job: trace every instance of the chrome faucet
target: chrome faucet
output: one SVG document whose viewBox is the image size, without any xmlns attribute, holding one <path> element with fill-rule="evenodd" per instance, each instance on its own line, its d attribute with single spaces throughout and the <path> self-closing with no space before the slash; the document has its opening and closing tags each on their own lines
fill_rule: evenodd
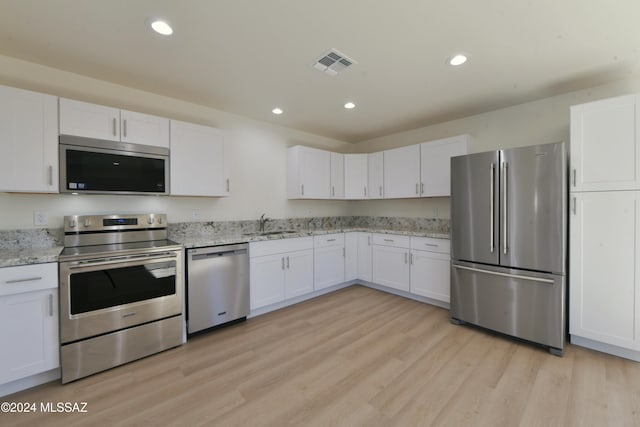
<svg viewBox="0 0 640 427">
<path fill-rule="evenodd" d="M 260 218 L 259 221 L 259 230 L 260 232 L 264 232 L 265 223 L 271 219 L 269 217 L 265 218 L 265 213 L 263 213 Z"/>
</svg>

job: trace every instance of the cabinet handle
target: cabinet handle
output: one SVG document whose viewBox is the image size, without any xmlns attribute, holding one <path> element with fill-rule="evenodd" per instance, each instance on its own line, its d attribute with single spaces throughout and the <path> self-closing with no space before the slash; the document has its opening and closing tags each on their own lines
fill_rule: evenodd
<svg viewBox="0 0 640 427">
<path fill-rule="evenodd" d="M 414 261 L 413 260 L 413 255 L 414 257 L 413 253 L 411 254 L 410 255 L 410 265 L 413 265 Z"/>
<path fill-rule="evenodd" d="M 371 246 L 371 237 L 370 235 L 366 237 L 368 237 L 368 246 Z"/>
<path fill-rule="evenodd" d="M 366 198 L 367 194 L 367 189 L 365 185 L 364 190 L 364 195 Z"/>
<path fill-rule="evenodd" d="M 50 165 L 48 167 L 48 185 L 51 186 L 53 185 L 53 167 L 54 166 Z"/>
<path fill-rule="evenodd" d="M 573 185 L 575 188 L 576 184 L 576 168 L 574 168 L 573 171 Z"/>
<path fill-rule="evenodd" d="M 392 239 L 384 239 L 385 242 L 394 242 L 394 240 Z"/>
<path fill-rule="evenodd" d="M 112 121 L 112 128 L 113 136 L 116 136 L 116 118 L 114 117 Z"/>
<path fill-rule="evenodd" d="M 23 283 L 21 282 L 35 281 L 42 280 L 42 277 L 40 276 L 38 277 L 31 277 L 20 279 L 16 279 L 5 281 L 6 284 Z"/>
<path fill-rule="evenodd" d="M 230 181 L 227 177 L 226 182 L 226 191 L 229 192 L 230 190 Z"/>
<path fill-rule="evenodd" d="M 332 196 L 335 196 L 335 188 L 336 187 L 332 186 Z"/>
<path fill-rule="evenodd" d="M 286 269 L 285 268 L 285 258 L 283 257 L 281 258 L 282 264 L 282 270 Z"/>
<path fill-rule="evenodd" d="M 420 187 L 420 194 L 424 194 L 424 183 L 421 182 Z"/>
<path fill-rule="evenodd" d="M 573 197 L 573 214 L 576 215 L 577 209 L 577 201 L 576 197 Z"/>
<path fill-rule="evenodd" d="M 405 264 L 409 263 L 408 262 L 408 254 L 409 253 L 405 252 Z"/>
<path fill-rule="evenodd" d="M 53 317 L 53 294 L 49 294 L 49 316 L 52 317 Z"/>
<path fill-rule="evenodd" d="M 332 242 L 337 240 L 334 238 L 330 239 L 327 239 L 327 242 Z"/>
<path fill-rule="evenodd" d="M 342 250 L 343 254 L 343 258 L 346 257 L 346 250 L 343 246 Z"/>
<path fill-rule="evenodd" d="M 124 136 L 126 139 L 127 135 L 127 120 L 125 120 L 127 119 L 123 120 L 123 130 Z"/>
<path fill-rule="evenodd" d="M 415 188 L 415 193 L 418 194 L 419 194 L 419 185 L 420 184 L 416 183 Z"/>
<path fill-rule="evenodd" d="M 289 256 L 286 257 L 287 263 L 287 269 L 290 269 L 290 260 Z"/>
<path fill-rule="evenodd" d="M 379 195 L 382 196 L 383 195 L 382 192 L 382 186 L 379 186 Z"/>
<path fill-rule="evenodd" d="M 438 247 L 440 246 L 437 244 L 435 244 L 425 243 L 425 246 L 437 248 Z"/>
<path fill-rule="evenodd" d="M 301 184 L 301 195 L 304 196 L 304 184 Z"/>
</svg>

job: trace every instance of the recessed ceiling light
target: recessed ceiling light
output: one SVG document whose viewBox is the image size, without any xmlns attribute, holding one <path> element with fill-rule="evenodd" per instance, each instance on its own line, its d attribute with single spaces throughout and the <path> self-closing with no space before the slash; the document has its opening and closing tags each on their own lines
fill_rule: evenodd
<svg viewBox="0 0 640 427">
<path fill-rule="evenodd" d="M 279 115 L 283 113 L 283 110 L 277 107 L 272 110 L 273 115 L 274 114 Z"/>
<path fill-rule="evenodd" d="M 468 58 L 466 55 L 462 54 L 456 54 L 456 55 L 452 57 L 448 60 L 448 64 L 454 66 L 458 66 L 463 64 L 467 62 Z"/>
<path fill-rule="evenodd" d="M 152 29 L 158 33 L 162 35 L 170 35 L 174 32 L 173 31 L 172 27 L 165 21 L 161 20 L 156 20 L 151 23 L 151 25 Z"/>
<path fill-rule="evenodd" d="M 344 104 L 344 108 L 347 109 L 351 109 L 355 108 L 355 104 L 352 102 L 348 102 Z"/>
</svg>

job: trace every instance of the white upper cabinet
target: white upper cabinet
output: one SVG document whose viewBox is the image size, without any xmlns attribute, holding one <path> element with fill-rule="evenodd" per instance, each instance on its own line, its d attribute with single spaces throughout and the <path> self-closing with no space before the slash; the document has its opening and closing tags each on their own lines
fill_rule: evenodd
<svg viewBox="0 0 640 427">
<path fill-rule="evenodd" d="M 380 199 L 384 198 L 384 156 L 383 152 L 377 152 L 368 154 L 368 199 Z"/>
<path fill-rule="evenodd" d="M 640 148 L 637 143 L 639 118 L 638 95 L 628 95 L 571 107 L 571 154 L 570 185 L 571 191 L 590 191 L 640 189 Z"/>
<path fill-rule="evenodd" d="M 368 181 L 368 154 L 344 154 L 345 178 L 345 199 L 365 199 L 369 196 Z"/>
<path fill-rule="evenodd" d="M 288 199 L 330 199 L 331 190 L 331 157 L 329 151 L 322 150 L 301 146 L 289 147 L 287 152 L 288 156 L 287 160 L 288 172 L 287 180 L 288 182 Z"/>
<path fill-rule="evenodd" d="M 338 199 L 343 199 L 345 196 L 345 172 L 344 155 L 342 154 L 330 152 L 330 158 L 331 188 L 331 198 Z"/>
<path fill-rule="evenodd" d="M 450 196 L 450 161 L 451 157 L 467 154 L 470 135 L 462 135 L 428 142 L 420 144 L 420 162 L 421 174 L 420 195 L 423 197 L 437 197 Z"/>
<path fill-rule="evenodd" d="M 171 120 L 170 175 L 170 194 L 182 196 L 228 196 L 230 191 L 230 174 L 227 147 L 223 133 L 217 129 L 201 125 Z"/>
<path fill-rule="evenodd" d="M 60 98 L 59 104 L 60 110 L 60 134 L 79 136 L 98 139 L 165 147 L 169 148 L 169 119 L 145 114 L 127 111 L 105 106 L 68 99 Z"/>
<path fill-rule="evenodd" d="M 413 145 L 384 151 L 384 198 L 405 198 L 420 197 L 420 144 Z"/>
<path fill-rule="evenodd" d="M 57 98 L 53 96 L 4 86 L 0 86 L 0 191 L 13 192 L 58 192 L 58 138 L 57 115 Z"/>
</svg>

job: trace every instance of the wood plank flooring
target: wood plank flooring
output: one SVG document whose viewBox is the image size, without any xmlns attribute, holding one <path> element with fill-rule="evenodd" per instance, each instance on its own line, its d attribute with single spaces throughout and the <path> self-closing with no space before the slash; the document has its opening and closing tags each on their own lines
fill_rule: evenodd
<svg viewBox="0 0 640 427">
<path fill-rule="evenodd" d="M 194 338 L 185 345 L 66 385 L 54 382 L 4 398 L 0 401 L 41 402 L 87 402 L 87 413 L 0 414 L 1 426 L 113 426 L 164 425 L 187 426 L 213 425 L 228 426 L 550 426 L 640 426 L 640 363 L 630 361 L 569 345 L 563 358 L 550 355 L 546 350 L 468 327 L 451 325 L 446 310 L 360 286 L 355 286 Z"/>
</svg>

